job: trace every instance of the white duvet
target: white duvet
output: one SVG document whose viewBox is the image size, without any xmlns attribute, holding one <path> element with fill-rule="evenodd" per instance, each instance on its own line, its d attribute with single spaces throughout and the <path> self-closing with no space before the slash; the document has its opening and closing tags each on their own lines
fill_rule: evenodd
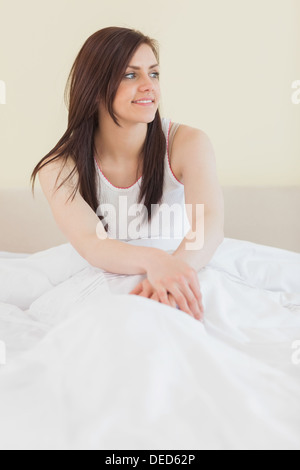
<svg viewBox="0 0 300 470">
<path fill-rule="evenodd" d="M 33 255 L 0 253 L 0 350 L 4 364 L 0 366 L 0 449 L 158 449 L 199 449 L 300 449 L 300 254 L 247 242 L 226 238 L 209 264 L 198 273 L 205 310 L 204 325 L 183 312 L 151 300 L 128 294 L 145 276 L 116 275 L 91 267 L 68 243 Z M 155 246 L 172 253 L 179 244 L 178 240 L 143 240 L 130 243 Z"/>
</svg>

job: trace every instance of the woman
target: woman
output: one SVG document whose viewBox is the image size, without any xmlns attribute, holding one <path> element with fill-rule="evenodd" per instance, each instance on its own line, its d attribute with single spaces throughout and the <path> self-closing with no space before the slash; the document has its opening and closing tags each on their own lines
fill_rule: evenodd
<svg viewBox="0 0 300 470">
<path fill-rule="evenodd" d="M 127 198 L 130 188 L 136 190 L 131 195 L 138 195 L 134 202 L 143 203 L 147 217 L 140 221 L 143 226 L 153 221 L 152 207 L 159 205 L 164 200 L 167 142 L 158 108 L 160 99 L 159 70 L 159 53 L 156 41 L 137 31 L 125 28 L 109 27 L 96 32 L 85 42 L 74 63 L 68 80 L 69 92 L 69 107 L 68 128 L 58 143 L 35 167 L 31 176 L 33 190 L 37 173 L 44 193 L 49 203 L 57 224 L 76 250 L 92 265 L 111 272 L 125 274 L 147 274 L 146 279 L 131 292 L 178 308 L 199 320 L 203 318 L 202 298 L 196 270 L 180 256 L 173 256 L 160 249 L 130 245 L 107 235 L 117 226 L 116 217 L 110 217 L 107 224 L 103 223 L 103 200 L 113 208 L 120 202 L 120 196 L 115 190 L 120 190 Z M 182 155 L 183 145 L 192 129 L 181 125 L 174 140 L 173 153 L 169 169 L 177 180 L 182 179 L 182 160 L 175 155 Z M 218 238 L 214 251 L 223 239 Z M 182 195 L 183 183 L 179 181 Z"/>
</svg>

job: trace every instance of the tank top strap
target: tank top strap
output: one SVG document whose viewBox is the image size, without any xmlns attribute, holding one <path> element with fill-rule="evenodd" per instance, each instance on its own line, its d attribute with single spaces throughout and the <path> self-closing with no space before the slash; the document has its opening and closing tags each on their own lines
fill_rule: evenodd
<svg viewBox="0 0 300 470">
<path fill-rule="evenodd" d="M 170 159 L 173 142 L 175 134 L 177 130 L 180 125 L 179 123 L 172 123 L 171 119 L 165 119 L 164 122 L 163 128 L 166 135 L 167 146 L 166 157 L 166 166 L 168 178 L 169 181 L 172 186 L 179 187 L 183 188 L 184 185 L 177 178 L 173 172 L 172 168 L 171 167 Z"/>
<path fill-rule="evenodd" d="M 172 124 L 171 122 L 171 128 L 169 134 L 169 155 L 171 155 L 173 143 L 174 138 L 177 131 L 180 125 L 181 124 L 177 123 L 173 122 Z"/>
</svg>

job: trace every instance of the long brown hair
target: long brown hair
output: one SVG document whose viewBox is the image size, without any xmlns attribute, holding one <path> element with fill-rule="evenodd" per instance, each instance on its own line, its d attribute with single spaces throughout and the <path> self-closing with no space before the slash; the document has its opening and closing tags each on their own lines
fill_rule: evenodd
<svg viewBox="0 0 300 470">
<path fill-rule="evenodd" d="M 101 99 L 115 123 L 121 127 L 113 111 L 113 102 L 119 86 L 133 55 L 141 44 L 149 44 L 159 64 L 159 47 L 157 41 L 136 30 L 117 27 L 108 27 L 98 31 L 87 39 L 76 58 L 69 75 L 65 91 L 65 96 L 68 102 L 68 126 L 65 133 L 56 145 L 35 167 L 31 176 L 33 195 L 35 181 L 38 171 L 49 163 L 59 158 L 66 164 L 69 157 L 74 161 L 75 165 L 71 172 L 58 187 L 57 190 L 78 171 L 78 179 L 76 187 L 71 195 L 73 200 L 78 190 L 83 198 L 96 213 L 100 203 L 97 194 L 96 177 L 94 135 L 99 125 L 98 118 L 98 106 Z M 160 114 L 157 109 L 154 121 L 149 123 L 141 157 L 142 161 L 143 175 L 138 204 L 145 197 L 144 204 L 148 212 L 148 221 L 151 221 L 151 204 L 160 204 L 162 199 L 164 178 L 164 158 L 166 151 L 166 141 L 162 126 Z M 100 220 L 104 218 L 97 213 Z M 108 231 L 108 225 L 104 228 Z"/>
</svg>

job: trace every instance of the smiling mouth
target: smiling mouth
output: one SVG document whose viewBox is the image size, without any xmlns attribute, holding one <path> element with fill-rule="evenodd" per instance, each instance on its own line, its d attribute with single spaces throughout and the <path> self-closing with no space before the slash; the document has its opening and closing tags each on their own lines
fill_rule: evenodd
<svg viewBox="0 0 300 470">
<path fill-rule="evenodd" d="M 152 101 L 148 100 L 150 101 L 133 101 L 132 103 L 137 105 L 144 106 L 150 106 L 154 105 L 154 101 L 150 100 Z"/>
<path fill-rule="evenodd" d="M 153 98 L 143 98 L 138 100 L 133 100 L 132 102 L 134 103 L 153 102 L 156 100 Z"/>
</svg>

